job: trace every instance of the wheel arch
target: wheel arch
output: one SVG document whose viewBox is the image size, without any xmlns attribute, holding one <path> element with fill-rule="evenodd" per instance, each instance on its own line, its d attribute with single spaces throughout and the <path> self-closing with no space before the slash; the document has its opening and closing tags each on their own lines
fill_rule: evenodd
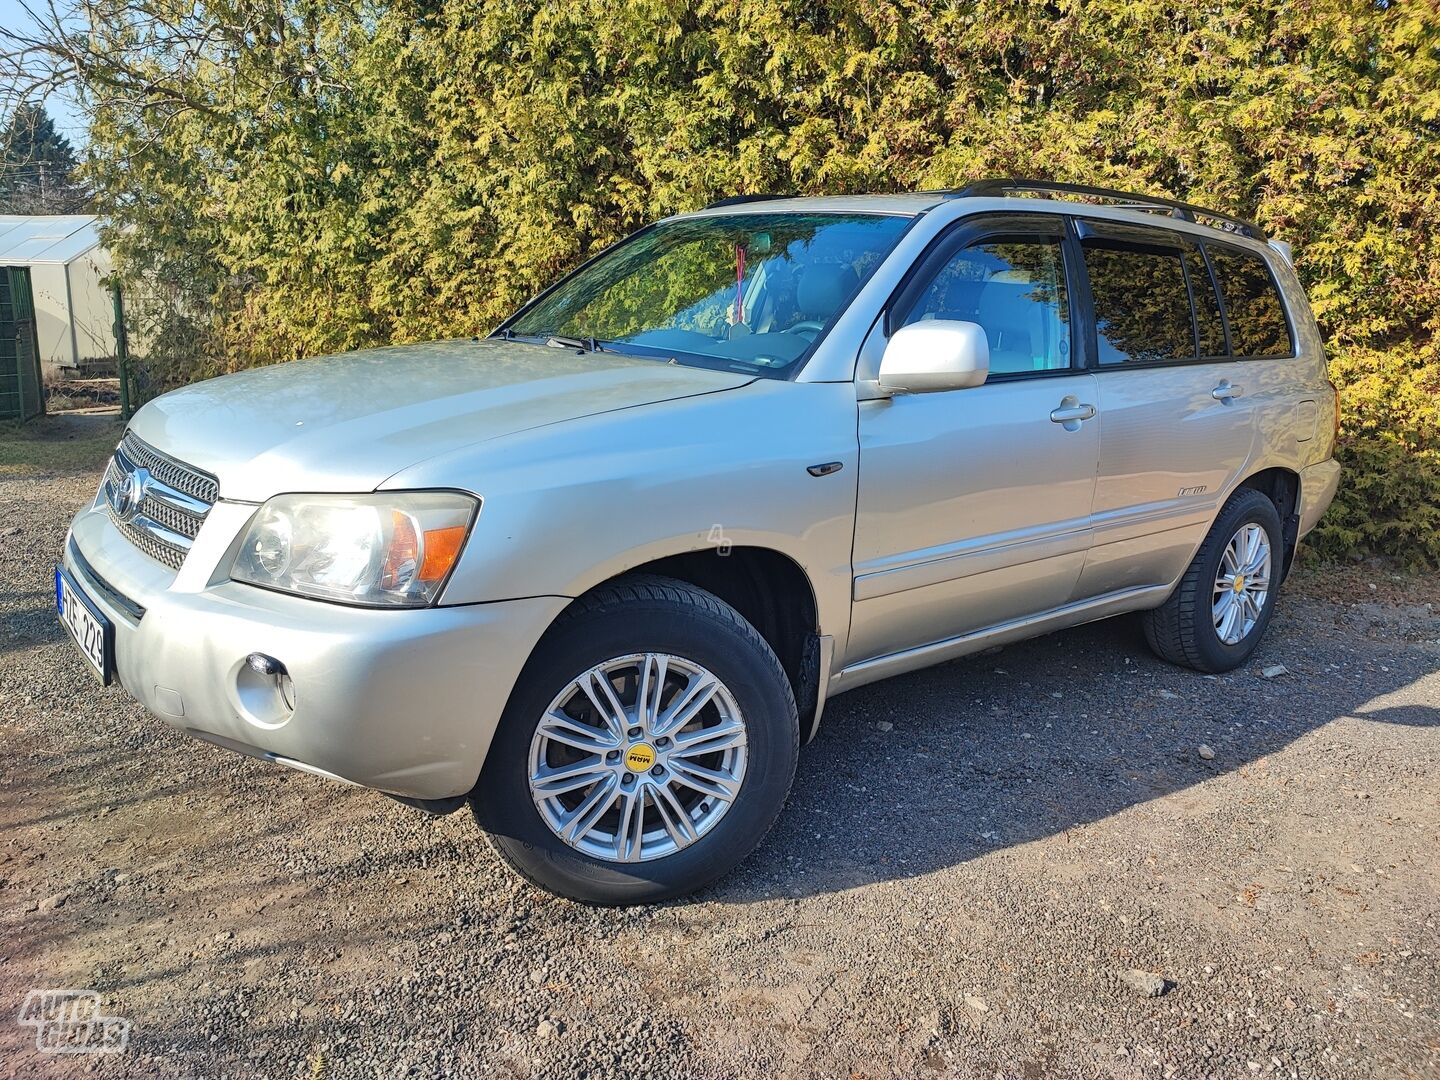
<svg viewBox="0 0 1440 1080">
<path fill-rule="evenodd" d="M 776 549 L 754 545 L 739 545 L 732 547 L 698 549 L 651 558 L 593 584 L 556 617 L 557 623 L 574 604 L 594 591 L 633 575 L 654 575 L 682 581 L 710 592 L 739 612 L 755 628 L 775 652 L 791 684 L 799 715 L 802 739 L 813 735 L 822 701 L 822 660 L 828 660 L 821 636 L 818 598 L 809 574 L 794 558 Z"/>
<path fill-rule="evenodd" d="M 1247 477 L 1237 486 L 1236 490 L 1249 489 L 1258 491 L 1268 497 L 1275 506 L 1281 521 L 1283 563 L 1281 573 L 1281 583 L 1287 578 L 1293 564 L 1298 546 L 1300 519 L 1300 490 L 1301 480 L 1298 473 L 1286 467 L 1271 467 L 1256 472 Z"/>
</svg>

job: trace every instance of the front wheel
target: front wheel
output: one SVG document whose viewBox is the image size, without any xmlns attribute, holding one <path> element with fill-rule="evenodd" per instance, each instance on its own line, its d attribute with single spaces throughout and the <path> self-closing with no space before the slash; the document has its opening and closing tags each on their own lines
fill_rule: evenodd
<svg viewBox="0 0 1440 1080">
<path fill-rule="evenodd" d="M 639 577 L 601 588 L 575 604 L 541 641 L 511 696 L 470 805 L 503 860 L 533 884 L 582 902 L 606 905 L 649 903 L 695 890 L 728 872 L 758 844 L 778 816 L 790 787 L 798 754 L 798 719 L 789 680 L 769 645 L 739 613 L 708 592 L 669 578 Z"/>
<path fill-rule="evenodd" d="M 1243 664 L 1254 653 L 1271 618 L 1283 565 L 1282 531 L 1278 512 L 1269 498 L 1254 489 L 1241 489 L 1228 500 L 1177 587 L 1162 606 L 1144 614 L 1143 625 L 1150 648 L 1163 659 L 1207 673 L 1229 671 Z"/>
</svg>

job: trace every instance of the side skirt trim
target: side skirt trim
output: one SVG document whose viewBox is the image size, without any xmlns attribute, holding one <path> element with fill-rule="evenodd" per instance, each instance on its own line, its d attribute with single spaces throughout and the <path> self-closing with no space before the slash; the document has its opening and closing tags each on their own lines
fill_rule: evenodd
<svg viewBox="0 0 1440 1080">
<path fill-rule="evenodd" d="M 1173 589 L 1171 585 L 1129 588 L 981 630 L 863 661 L 845 668 L 830 681 L 830 696 L 888 677 L 975 653 L 990 647 L 1101 619 L 1127 611 L 1143 609 L 1161 604 Z"/>
</svg>

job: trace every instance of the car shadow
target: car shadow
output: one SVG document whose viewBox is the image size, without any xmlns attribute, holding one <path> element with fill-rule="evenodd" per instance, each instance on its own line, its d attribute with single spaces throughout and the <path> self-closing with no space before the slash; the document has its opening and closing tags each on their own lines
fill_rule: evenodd
<svg viewBox="0 0 1440 1080">
<path fill-rule="evenodd" d="M 813 895 L 930 873 L 996 850 L 1065 832 L 1256 762 L 1339 717 L 1426 727 L 1440 726 L 1440 709 L 1414 704 L 1388 705 L 1384 697 L 1435 671 L 1435 659 L 1421 651 L 1381 643 L 1359 652 L 1323 628 L 1278 619 L 1261 649 L 1243 669 L 1209 677 L 1162 663 L 1149 652 L 1134 618 L 1104 621 L 864 687 L 831 699 L 817 739 L 803 751 L 789 804 L 769 838 L 741 869 L 706 892 L 708 898 L 733 902 Z M 1266 678 L 1261 670 L 1282 662 L 1289 671 Z"/>
</svg>

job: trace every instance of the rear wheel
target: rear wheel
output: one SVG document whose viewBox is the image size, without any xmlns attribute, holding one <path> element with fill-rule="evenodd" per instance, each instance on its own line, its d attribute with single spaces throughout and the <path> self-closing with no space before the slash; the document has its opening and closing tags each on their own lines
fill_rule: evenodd
<svg viewBox="0 0 1440 1080">
<path fill-rule="evenodd" d="M 1228 500 L 1172 596 L 1160 607 L 1144 614 L 1143 624 L 1148 644 L 1157 655 L 1174 663 L 1211 673 L 1231 670 L 1243 664 L 1255 651 L 1272 615 L 1283 563 L 1282 533 L 1279 515 L 1273 503 L 1261 492 L 1242 488 Z"/>
<path fill-rule="evenodd" d="M 577 602 L 539 645 L 512 695 L 470 803 L 497 851 L 521 876 L 550 891 L 595 905 L 647 903 L 695 890 L 729 871 L 758 844 L 778 816 L 792 781 L 798 752 L 798 720 L 789 682 L 772 649 L 747 621 L 712 594 L 676 580 L 637 577 L 608 586 Z"/>
</svg>

